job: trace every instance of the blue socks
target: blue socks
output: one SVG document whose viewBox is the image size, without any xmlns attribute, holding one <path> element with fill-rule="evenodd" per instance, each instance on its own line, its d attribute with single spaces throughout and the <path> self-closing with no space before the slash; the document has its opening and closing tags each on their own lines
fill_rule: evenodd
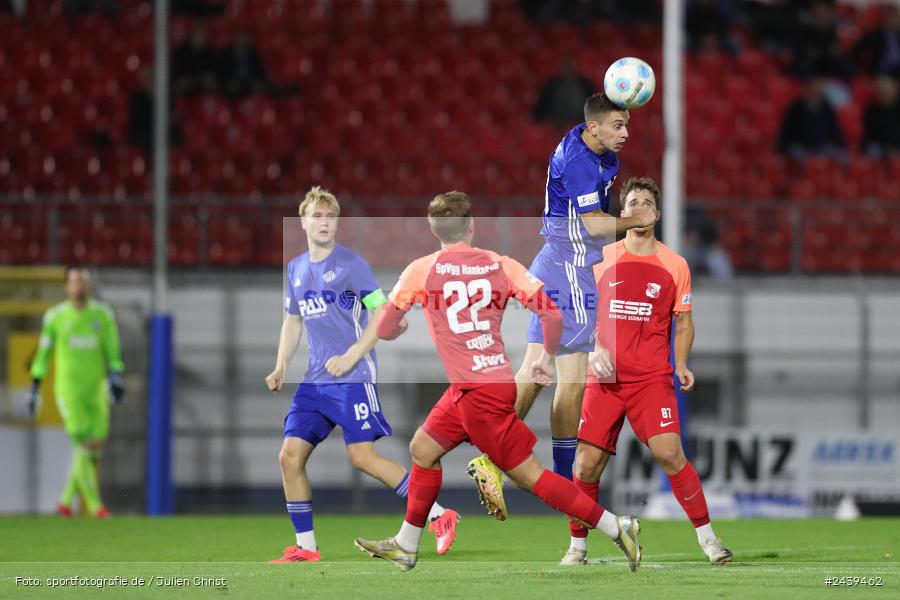
<svg viewBox="0 0 900 600">
<path fill-rule="evenodd" d="M 552 440 L 553 472 L 569 480 L 573 480 L 573 466 L 575 458 L 577 446 L 577 438 L 573 437 L 563 438 L 558 438 L 554 437 Z"/>
<path fill-rule="evenodd" d="M 311 501 L 298 501 L 294 502 L 287 502 L 286 507 L 297 534 L 303 533 L 313 530 L 313 518 L 312 514 Z"/>
<path fill-rule="evenodd" d="M 408 494 L 409 478 L 409 473 L 408 471 L 400 482 L 394 489 L 395 493 L 402 498 L 407 498 Z"/>
</svg>

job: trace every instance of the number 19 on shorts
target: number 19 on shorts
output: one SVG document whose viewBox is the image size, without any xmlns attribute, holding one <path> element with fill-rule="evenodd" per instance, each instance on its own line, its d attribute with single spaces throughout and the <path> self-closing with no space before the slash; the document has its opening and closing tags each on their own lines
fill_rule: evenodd
<svg viewBox="0 0 900 600">
<path fill-rule="evenodd" d="M 355 420 L 357 421 L 364 420 L 368 419 L 369 415 L 369 406 L 365 403 L 354 404 Z"/>
</svg>

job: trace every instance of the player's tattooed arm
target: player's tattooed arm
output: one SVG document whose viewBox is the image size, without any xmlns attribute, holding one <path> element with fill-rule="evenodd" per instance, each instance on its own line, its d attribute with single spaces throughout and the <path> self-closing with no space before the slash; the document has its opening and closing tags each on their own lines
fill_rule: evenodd
<svg viewBox="0 0 900 600">
<path fill-rule="evenodd" d="M 693 372 L 687 366 L 687 362 L 691 349 L 694 338 L 694 326 L 690 310 L 676 314 L 675 320 L 674 349 L 675 359 L 675 373 L 679 378 L 681 385 L 681 390 L 687 392 L 693 390 L 695 379 Z"/>
<path fill-rule="evenodd" d="M 376 331 L 378 322 L 384 310 L 384 304 L 374 309 L 372 316 L 358 341 L 350 346 L 344 354 L 331 357 L 325 364 L 326 369 L 333 377 L 341 377 L 351 371 L 363 356 L 371 350 L 375 345 L 378 339 Z"/>
<path fill-rule="evenodd" d="M 625 232 L 630 229 L 639 228 L 655 225 L 657 218 L 656 214 L 650 211 L 646 211 L 627 217 L 614 217 L 600 210 L 584 212 L 580 215 L 587 231 L 593 237 L 611 237 Z"/>
<path fill-rule="evenodd" d="M 281 390 L 284 384 L 285 373 L 297 349 L 303 330 L 302 319 L 297 315 L 287 314 L 283 321 L 276 360 L 275 368 L 265 379 L 268 389 L 273 392 L 277 392 Z"/>
</svg>

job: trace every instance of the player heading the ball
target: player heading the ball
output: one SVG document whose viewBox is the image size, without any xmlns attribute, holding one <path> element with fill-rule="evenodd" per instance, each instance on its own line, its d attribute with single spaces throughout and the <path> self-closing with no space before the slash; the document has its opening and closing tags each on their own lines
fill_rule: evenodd
<svg viewBox="0 0 900 600">
<path fill-rule="evenodd" d="M 611 102 L 605 94 L 596 94 L 587 99 L 584 108 L 585 122 L 571 129 L 558 145 L 550 158 L 541 233 L 546 242 L 531 264 L 529 272 L 544 282 L 547 294 L 559 298 L 563 321 L 561 344 L 556 360 L 558 380 L 551 410 L 554 471 L 571 480 L 575 453 L 577 427 L 587 370 L 587 353 L 593 349 L 593 330 L 596 322 L 597 302 L 592 265 L 602 260 L 602 246 L 615 235 L 636 227 L 654 226 L 655 217 L 649 214 L 616 218 L 608 214 L 613 184 L 619 170 L 619 154 L 628 139 L 629 112 Z M 533 318 L 527 333 L 528 344 L 524 361 L 516 376 L 518 386 L 517 413 L 524 418 L 543 386 L 531 379 L 530 366 L 540 354 L 543 338 L 539 322 Z"/>
</svg>

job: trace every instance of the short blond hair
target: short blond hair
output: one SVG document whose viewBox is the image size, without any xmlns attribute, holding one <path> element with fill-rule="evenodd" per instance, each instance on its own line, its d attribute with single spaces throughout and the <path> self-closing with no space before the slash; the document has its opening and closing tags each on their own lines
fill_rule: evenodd
<svg viewBox="0 0 900 600">
<path fill-rule="evenodd" d="M 306 194 L 298 209 L 299 215 L 301 217 L 305 216 L 306 209 L 310 206 L 324 205 L 334 209 L 338 216 L 340 213 L 340 206 L 335 196 L 331 193 L 319 186 L 313 186 Z"/>
</svg>

